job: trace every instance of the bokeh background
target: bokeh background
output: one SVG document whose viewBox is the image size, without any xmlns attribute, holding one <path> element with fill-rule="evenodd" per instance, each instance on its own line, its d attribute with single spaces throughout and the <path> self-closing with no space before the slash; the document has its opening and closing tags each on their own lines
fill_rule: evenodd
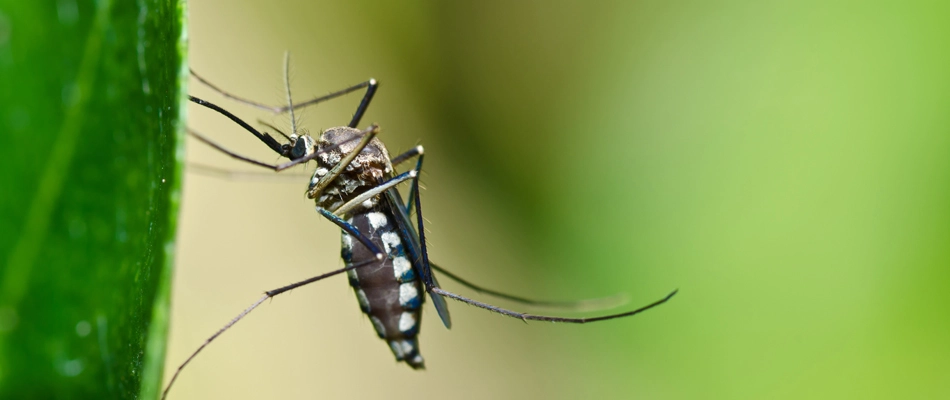
<svg viewBox="0 0 950 400">
<path fill-rule="evenodd" d="M 526 296 L 573 299 L 628 292 L 632 308 L 659 298 L 676 287 L 682 291 L 670 303 L 631 319 L 583 326 L 524 323 L 453 303 L 454 328 L 447 332 L 427 307 L 420 342 L 429 369 L 421 373 L 397 364 L 360 311 L 344 277 L 318 283 L 271 300 L 204 352 L 182 375 L 172 398 L 725 398 L 950 398 L 950 131 L 950 6 L 936 2 L 762 2 L 758 1 L 534 2 L 191 1 L 190 6 L 190 64 L 195 70 L 233 93 L 273 104 L 282 104 L 282 55 L 291 50 L 296 99 L 319 95 L 375 76 L 382 86 L 364 122 L 380 122 L 391 153 L 426 145 L 423 199 L 432 258 L 459 274 L 486 285 Z M 193 172 L 186 174 L 167 375 L 204 339 L 267 290 L 339 267 L 339 230 L 322 220 L 303 194 L 307 177 L 226 179 Z M 275 157 L 247 133 L 207 109 L 190 106 L 189 126 L 244 154 L 273 162 Z M 359 94 L 303 111 L 300 120 L 311 132 L 348 123 Z M 191 93 L 221 104 L 251 121 L 259 117 L 286 129 L 288 121 L 221 98 L 192 80 Z M 191 140 L 188 160 L 243 171 L 254 170 Z"/>
</svg>

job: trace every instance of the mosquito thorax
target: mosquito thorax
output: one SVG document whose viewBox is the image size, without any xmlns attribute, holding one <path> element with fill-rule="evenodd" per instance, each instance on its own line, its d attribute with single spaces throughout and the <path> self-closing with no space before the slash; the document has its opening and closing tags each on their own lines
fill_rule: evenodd
<svg viewBox="0 0 950 400">
<path fill-rule="evenodd" d="M 358 195 L 376 186 L 382 181 L 391 177 L 393 168 L 388 151 L 383 143 L 375 137 L 368 144 L 329 186 L 320 195 L 317 199 L 317 204 L 326 209 L 332 210 Z M 337 127 L 325 130 L 321 135 L 317 145 L 317 151 L 321 154 L 317 157 L 318 167 L 314 176 L 315 180 L 327 175 L 345 156 L 354 151 L 365 132 L 354 128 L 346 127 Z"/>
</svg>

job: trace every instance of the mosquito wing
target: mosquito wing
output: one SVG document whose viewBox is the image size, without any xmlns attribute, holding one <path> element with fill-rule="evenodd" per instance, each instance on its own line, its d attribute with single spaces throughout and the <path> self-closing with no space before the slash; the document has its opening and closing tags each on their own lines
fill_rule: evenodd
<svg viewBox="0 0 950 400">
<path fill-rule="evenodd" d="M 446 328 L 449 329 L 451 328 L 451 318 L 448 310 L 448 306 L 445 300 L 442 296 L 437 294 L 434 294 L 430 296 L 437 311 L 437 312 Z M 441 287 L 437 279 L 434 274 L 431 275 L 432 279 L 436 286 Z"/>
</svg>

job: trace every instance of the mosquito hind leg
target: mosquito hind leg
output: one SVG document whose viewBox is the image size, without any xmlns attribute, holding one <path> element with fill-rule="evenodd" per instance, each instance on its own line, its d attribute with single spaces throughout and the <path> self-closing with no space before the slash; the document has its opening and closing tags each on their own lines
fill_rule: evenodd
<svg viewBox="0 0 950 400">
<path fill-rule="evenodd" d="M 335 275 L 367 266 L 379 261 L 372 259 L 323 274 L 298 282 L 265 292 L 265 295 L 235 317 L 210 337 L 191 354 L 176 370 L 169 381 L 162 394 L 162 399 L 166 398 L 171 388 L 184 368 L 205 348 L 214 340 L 241 320 L 266 300 L 288 291 Z"/>
<path fill-rule="evenodd" d="M 573 318 L 522 313 L 513 311 L 481 302 L 450 292 L 444 290 L 434 285 L 429 292 L 451 298 L 454 300 L 491 311 L 506 316 L 526 321 L 531 320 L 581 324 L 613 319 L 632 316 L 665 303 L 676 294 L 678 290 L 673 291 L 661 299 L 647 305 L 634 310 L 625 312 L 594 317 L 582 318 Z"/>
<path fill-rule="evenodd" d="M 627 296 L 623 295 L 617 295 L 600 298 L 571 301 L 555 301 L 535 300 L 504 293 L 477 285 L 430 262 L 428 266 L 460 284 L 477 292 L 518 303 L 539 308 L 544 308 L 579 311 L 586 310 L 597 310 L 611 308 L 625 303 Z M 424 153 L 423 146 L 417 146 L 391 159 L 394 166 L 418 156 L 416 171 L 421 171 L 422 160 Z M 407 214 L 411 211 L 415 197 L 415 192 L 418 188 L 418 181 L 410 186 L 410 192 L 403 211 Z M 413 179 L 418 180 L 419 176 Z"/>
<path fill-rule="evenodd" d="M 286 292 L 335 275 L 367 266 L 378 262 L 384 257 L 377 247 L 370 240 L 360 240 L 369 250 L 375 252 L 377 255 L 376 259 L 371 259 L 301 281 L 265 292 L 265 295 L 239 314 L 209 338 L 201 345 L 178 367 L 163 391 L 161 399 L 165 399 L 172 386 L 184 368 L 205 348 L 213 341 L 255 309 L 266 300 Z M 325 210 L 321 210 L 323 215 L 342 228 L 350 233 L 362 236 L 356 228 L 339 218 L 329 213 Z"/>
<path fill-rule="evenodd" d="M 628 297 L 624 294 L 619 294 L 605 297 L 570 301 L 536 300 L 505 293 L 484 287 L 471 282 L 441 267 L 434 263 L 430 262 L 430 266 L 433 270 L 466 287 L 473 290 L 478 293 L 502 299 L 536 308 L 540 308 L 565 311 L 593 311 L 604 310 L 626 304 Z"/>
<path fill-rule="evenodd" d="M 445 290 L 439 287 L 432 273 L 427 253 L 425 237 L 424 220 L 422 214 L 418 188 L 418 179 L 412 182 L 416 188 L 413 194 L 415 201 L 415 205 L 423 269 L 422 278 L 428 292 L 433 295 L 433 300 L 438 296 L 443 296 L 464 303 L 524 321 L 535 320 L 554 322 L 575 323 L 580 324 L 631 316 L 663 304 L 676 294 L 676 289 L 663 298 L 650 304 L 634 310 L 620 313 L 586 318 L 574 318 L 540 315 L 517 312 L 474 300 Z"/>
</svg>

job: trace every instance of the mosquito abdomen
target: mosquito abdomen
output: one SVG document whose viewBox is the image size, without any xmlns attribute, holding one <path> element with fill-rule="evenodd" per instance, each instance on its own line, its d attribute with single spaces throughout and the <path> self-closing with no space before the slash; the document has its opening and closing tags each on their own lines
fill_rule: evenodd
<svg viewBox="0 0 950 400">
<path fill-rule="evenodd" d="M 354 290 L 362 310 L 370 319 L 379 337 L 388 343 L 397 361 L 404 361 L 414 369 L 424 369 L 424 361 L 419 351 L 417 337 L 421 321 L 421 306 L 424 298 L 422 285 L 406 255 L 401 238 L 394 225 L 393 218 L 386 213 L 382 207 L 374 207 L 368 210 L 353 214 L 349 221 L 357 230 L 365 235 L 375 244 L 386 252 L 389 257 L 378 265 L 348 271 L 350 284 Z M 375 255 L 357 240 L 344 231 L 342 239 L 342 256 L 347 265 L 351 265 L 375 258 Z"/>
</svg>

